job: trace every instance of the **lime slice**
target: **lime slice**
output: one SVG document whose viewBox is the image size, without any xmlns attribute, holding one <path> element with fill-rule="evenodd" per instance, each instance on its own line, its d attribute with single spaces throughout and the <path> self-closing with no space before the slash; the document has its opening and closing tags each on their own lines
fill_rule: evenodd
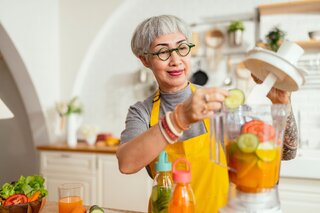
<svg viewBox="0 0 320 213">
<path fill-rule="evenodd" d="M 224 101 L 225 106 L 229 109 L 234 109 L 238 107 L 243 104 L 244 104 L 245 100 L 245 95 L 243 91 L 239 89 L 230 89 L 229 92 L 230 95 L 226 97 L 226 99 Z"/>
<path fill-rule="evenodd" d="M 276 148 L 273 142 L 264 142 L 259 144 L 256 150 L 256 154 L 259 158 L 260 159 L 265 162 L 269 162 L 273 161 L 276 157 Z"/>
<path fill-rule="evenodd" d="M 258 137 L 254 134 L 250 133 L 243 133 L 245 134 L 241 134 L 238 140 L 238 146 L 241 151 L 245 153 L 251 153 L 255 151 L 259 143 Z"/>
</svg>

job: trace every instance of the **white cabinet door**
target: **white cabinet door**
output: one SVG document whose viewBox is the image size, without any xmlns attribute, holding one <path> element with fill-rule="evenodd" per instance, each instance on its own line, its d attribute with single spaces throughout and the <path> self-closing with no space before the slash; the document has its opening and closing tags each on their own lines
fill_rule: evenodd
<svg viewBox="0 0 320 213">
<path fill-rule="evenodd" d="M 136 174 L 126 175 L 120 173 L 118 167 L 118 163 L 117 159 L 115 155 L 109 155 L 99 155 L 98 159 L 99 175 L 98 174 L 99 180 L 98 182 L 99 186 L 99 198 L 101 198 L 98 203 L 102 206 L 110 208 L 124 209 L 128 210 L 137 211 L 147 212 L 148 206 L 149 196 L 151 192 L 152 186 L 152 179 L 148 175 L 145 169 L 142 170 Z"/>
<path fill-rule="evenodd" d="M 281 202 L 281 206 L 284 213 L 320 213 L 320 180 L 311 179 L 291 178 L 287 178 L 281 177 L 278 188 L 279 188 L 279 193 Z"/>
<path fill-rule="evenodd" d="M 63 152 L 46 152 L 42 151 L 40 155 L 41 162 L 40 166 L 40 170 L 46 181 L 46 186 L 48 190 L 48 201 L 58 201 L 58 185 L 65 183 L 82 183 L 84 186 L 84 203 L 87 205 L 97 204 L 97 170 L 96 166 L 97 162 L 96 155 L 90 153 L 88 154 L 79 153 Z"/>
</svg>

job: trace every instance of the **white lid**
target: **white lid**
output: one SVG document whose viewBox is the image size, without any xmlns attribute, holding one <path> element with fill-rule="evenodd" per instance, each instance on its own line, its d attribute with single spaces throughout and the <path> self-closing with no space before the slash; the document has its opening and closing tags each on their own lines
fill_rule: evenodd
<svg viewBox="0 0 320 213">
<path fill-rule="evenodd" d="M 296 66 L 298 60 L 302 55 L 304 51 L 301 47 L 293 42 L 285 41 L 276 53 L 272 51 L 257 47 L 248 52 L 247 59 L 243 62 L 246 68 L 255 76 L 262 81 L 267 77 L 270 72 L 277 76 L 277 80 L 273 86 L 276 88 L 287 91 L 296 91 L 303 85 L 305 81 L 304 77 L 307 73 L 305 70 L 301 69 Z"/>
</svg>

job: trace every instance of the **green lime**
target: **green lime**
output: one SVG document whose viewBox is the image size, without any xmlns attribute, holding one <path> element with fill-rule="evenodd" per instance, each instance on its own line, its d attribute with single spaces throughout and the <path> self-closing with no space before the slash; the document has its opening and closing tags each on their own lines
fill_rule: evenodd
<svg viewBox="0 0 320 213">
<path fill-rule="evenodd" d="M 258 137 L 254 134 L 250 133 L 243 133 L 245 134 L 241 134 L 238 140 L 238 146 L 241 151 L 245 153 L 251 153 L 255 151 L 259 143 Z"/>
<path fill-rule="evenodd" d="M 226 99 L 224 101 L 225 106 L 229 109 L 234 109 L 238 107 L 243 104 L 244 104 L 245 100 L 245 95 L 243 91 L 239 89 L 230 89 L 229 92 L 230 95 L 226 97 Z"/>
</svg>

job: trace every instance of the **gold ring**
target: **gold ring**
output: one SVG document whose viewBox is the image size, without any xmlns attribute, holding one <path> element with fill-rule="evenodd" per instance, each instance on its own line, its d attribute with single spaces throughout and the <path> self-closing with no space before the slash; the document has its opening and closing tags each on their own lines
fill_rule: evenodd
<svg viewBox="0 0 320 213">
<path fill-rule="evenodd" d="M 204 100 L 207 104 L 209 101 L 209 96 L 210 95 L 206 94 L 204 96 Z"/>
</svg>

